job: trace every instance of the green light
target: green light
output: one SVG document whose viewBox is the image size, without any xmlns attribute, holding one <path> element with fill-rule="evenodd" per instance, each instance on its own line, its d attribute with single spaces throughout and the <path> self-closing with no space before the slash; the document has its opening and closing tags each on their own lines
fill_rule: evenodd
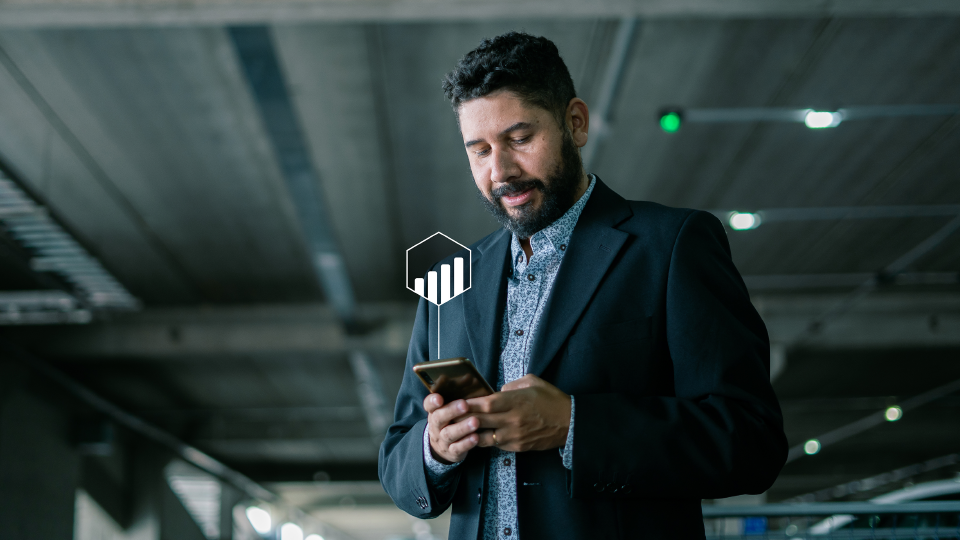
<svg viewBox="0 0 960 540">
<path fill-rule="evenodd" d="M 669 112 L 662 115 L 660 119 L 660 125 L 664 132 L 673 133 L 678 131 L 681 125 L 681 117 L 679 113 L 675 112 Z"/>
</svg>

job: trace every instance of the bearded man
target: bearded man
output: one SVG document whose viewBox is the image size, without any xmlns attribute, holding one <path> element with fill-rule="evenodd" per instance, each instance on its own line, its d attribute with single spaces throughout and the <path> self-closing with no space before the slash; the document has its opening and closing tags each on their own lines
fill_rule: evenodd
<svg viewBox="0 0 960 540">
<path fill-rule="evenodd" d="M 723 226 L 709 213 L 623 199 L 582 167 L 579 150 L 588 140 L 589 108 L 576 94 L 570 75 L 552 41 L 520 33 L 508 33 L 482 42 L 448 74 L 442 87 L 456 114 L 479 197 L 504 227 L 472 245 L 472 288 L 439 308 L 421 298 L 393 423 L 380 449 L 379 474 L 383 487 L 401 509 L 418 518 L 434 518 L 452 505 L 450 538 L 494 540 L 581 538 L 704 538 L 700 499 L 762 493 L 770 487 L 785 462 L 787 450 L 781 412 L 769 381 L 769 340 L 731 257 Z M 439 394 L 429 394 L 410 369 L 413 364 L 437 358 L 438 343 L 445 357 L 468 357 L 498 391 L 490 396 L 445 402 Z"/>
</svg>

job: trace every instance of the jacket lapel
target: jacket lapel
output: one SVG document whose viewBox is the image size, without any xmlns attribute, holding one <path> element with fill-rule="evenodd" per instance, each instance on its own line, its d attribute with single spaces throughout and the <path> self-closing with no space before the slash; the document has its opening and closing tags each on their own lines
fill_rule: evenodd
<svg viewBox="0 0 960 540">
<path fill-rule="evenodd" d="M 506 275 L 509 269 L 509 250 L 511 235 L 503 229 L 476 247 L 480 254 L 473 263 L 471 283 L 478 286 L 463 293 L 464 321 L 468 321 L 466 331 L 472 349 L 476 357 L 471 359 L 479 371 L 492 386 L 496 387 L 498 378 L 498 367 L 500 348 L 500 338 L 503 312 L 506 302 Z"/>
<path fill-rule="evenodd" d="M 541 376 L 559 350 L 589 302 L 602 279 L 629 235 L 612 227 L 632 216 L 632 210 L 625 200 L 602 183 L 599 179 L 579 218 L 542 315 L 534 341 L 527 373 Z"/>
</svg>

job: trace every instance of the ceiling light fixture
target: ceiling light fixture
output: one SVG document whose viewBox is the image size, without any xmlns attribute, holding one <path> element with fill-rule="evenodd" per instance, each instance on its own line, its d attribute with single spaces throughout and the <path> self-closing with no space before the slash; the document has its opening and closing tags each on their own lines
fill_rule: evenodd
<svg viewBox="0 0 960 540">
<path fill-rule="evenodd" d="M 261 534 L 267 534 L 271 529 L 272 524 L 270 514 L 265 510 L 255 506 L 251 506 L 246 509 L 245 514 L 250 523 L 257 532 Z"/>
<path fill-rule="evenodd" d="M 768 107 L 685 108 L 672 106 L 660 109 L 658 120 L 663 130 L 669 132 L 678 130 L 681 122 L 685 124 L 714 123 L 753 123 L 758 122 L 789 123 L 803 123 L 812 129 L 832 128 L 843 122 L 877 119 L 937 116 L 952 116 L 960 113 L 960 104 L 905 104 L 903 105 L 874 105 L 841 107 L 833 111 L 820 111 L 810 108 Z"/>
<path fill-rule="evenodd" d="M 280 531 L 280 540 L 304 540 L 302 528 L 292 522 L 288 522 L 281 526 Z"/>
<path fill-rule="evenodd" d="M 760 225 L 761 221 L 759 214 L 743 212 L 732 212 L 729 217 L 728 221 L 731 228 L 735 230 L 748 230 L 757 228 Z"/>
<path fill-rule="evenodd" d="M 821 447 L 821 443 L 816 439 L 809 439 L 804 445 L 804 452 L 808 455 L 812 455 L 816 454 L 820 451 Z"/>
<path fill-rule="evenodd" d="M 889 407 L 885 410 L 884 415 L 885 419 L 890 422 L 894 422 L 902 418 L 903 414 L 902 409 L 898 406 L 894 405 Z"/>
<path fill-rule="evenodd" d="M 815 129 L 832 128 L 838 126 L 842 121 L 844 116 L 842 112 L 831 112 L 808 110 L 804 116 L 804 122 L 807 127 L 811 129 Z"/>
</svg>

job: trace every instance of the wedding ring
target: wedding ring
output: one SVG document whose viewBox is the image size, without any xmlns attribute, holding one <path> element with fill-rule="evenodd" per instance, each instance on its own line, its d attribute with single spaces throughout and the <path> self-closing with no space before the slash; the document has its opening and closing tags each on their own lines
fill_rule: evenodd
<svg viewBox="0 0 960 540">
<path fill-rule="evenodd" d="M 493 441 L 495 446 L 498 446 L 499 443 L 498 443 L 495 431 L 492 433 Z"/>
</svg>

